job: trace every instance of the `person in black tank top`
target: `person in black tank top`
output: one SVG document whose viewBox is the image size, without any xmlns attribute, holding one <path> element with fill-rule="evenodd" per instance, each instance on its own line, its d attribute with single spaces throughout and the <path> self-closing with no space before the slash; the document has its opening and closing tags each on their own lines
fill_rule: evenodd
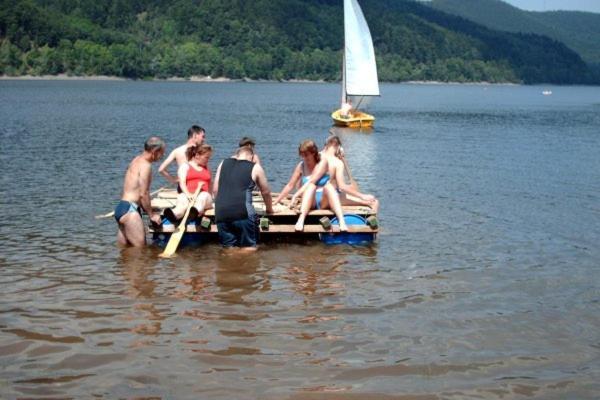
<svg viewBox="0 0 600 400">
<path fill-rule="evenodd" d="M 273 213 L 272 202 L 269 186 L 264 171 L 261 166 L 250 161 L 253 156 L 252 150 L 247 147 L 241 147 L 234 157 L 225 159 L 218 168 L 214 185 L 215 197 L 215 217 L 220 240 L 223 247 L 231 247 L 256 248 L 258 229 L 257 215 L 252 204 L 252 191 L 258 186 L 266 206 L 267 213 Z"/>
</svg>

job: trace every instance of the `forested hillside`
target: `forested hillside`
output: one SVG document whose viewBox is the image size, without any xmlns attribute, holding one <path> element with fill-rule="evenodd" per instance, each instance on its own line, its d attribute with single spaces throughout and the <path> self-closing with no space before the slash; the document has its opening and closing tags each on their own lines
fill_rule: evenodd
<svg viewBox="0 0 600 400">
<path fill-rule="evenodd" d="M 500 0 L 431 0 L 428 4 L 437 9 L 448 13 L 458 15 L 493 29 L 514 32 L 534 33 L 547 36 L 562 42 L 575 51 L 588 63 L 600 66 L 600 14 L 587 12 L 568 11 L 535 12 L 522 10 Z"/>
<path fill-rule="evenodd" d="M 109 75 L 133 78 L 187 77 L 197 75 L 233 78 L 339 80 L 343 40 L 343 8 L 340 0 L 0 0 L 0 74 L 14 75 L 33 74 Z M 384 81 L 422 80 L 511 82 L 588 83 L 598 81 L 578 55 L 562 44 L 543 36 L 496 31 L 409 0 L 361 0 L 361 5 L 371 29 L 376 48 L 380 78 Z"/>
</svg>

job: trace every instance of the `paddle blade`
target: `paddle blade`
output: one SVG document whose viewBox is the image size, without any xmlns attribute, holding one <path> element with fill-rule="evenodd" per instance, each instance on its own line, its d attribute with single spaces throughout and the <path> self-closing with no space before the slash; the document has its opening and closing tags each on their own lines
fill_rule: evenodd
<svg viewBox="0 0 600 400">
<path fill-rule="evenodd" d="M 180 225 L 177 229 L 171 236 L 167 245 L 164 250 L 158 257 L 164 258 L 168 258 L 173 256 L 176 252 L 179 244 L 185 232 L 185 227 Z"/>
<path fill-rule="evenodd" d="M 178 226 L 176 231 L 172 234 L 163 253 L 159 254 L 159 257 L 164 258 L 170 257 L 174 255 L 183 236 L 186 230 L 187 220 L 191 210 L 199 194 L 202 185 L 198 185 L 198 186 L 186 210 L 182 220 Z"/>
</svg>

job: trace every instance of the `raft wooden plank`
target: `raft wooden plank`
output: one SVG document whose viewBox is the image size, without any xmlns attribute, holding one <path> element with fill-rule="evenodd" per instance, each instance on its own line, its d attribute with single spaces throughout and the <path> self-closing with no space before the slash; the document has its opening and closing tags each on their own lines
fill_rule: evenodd
<svg viewBox="0 0 600 400">
<path fill-rule="evenodd" d="M 151 205 L 155 211 L 160 212 L 166 208 L 174 207 L 176 202 L 177 193 L 175 189 L 162 191 L 155 196 L 151 201 Z M 291 209 L 288 206 L 289 202 L 286 198 L 284 201 L 285 205 L 277 205 L 274 207 L 275 211 L 273 214 L 269 214 L 270 217 L 276 217 L 280 216 L 284 217 L 297 216 L 299 212 L 297 208 Z M 354 214 L 367 217 L 375 214 L 369 206 L 343 206 L 343 210 L 345 214 Z M 261 196 L 258 194 L 253 194 L 253 204 L 258 215 L 265 215 L 265 206 Z M 311 210 L 308 215 L 316 216 L 320 217 L 325 216 L 336 216 L 330 209 L 324 209 L 322 210 Z M 205 212 L 205 216 L 210 218 L 214 217 L 214 208 Z M 278 193 L 273 193 L 273 197 L 277 197 Z"/>
<path fill-rule="evenodd" d="M 268 230 L 261 230 L 261 234 L 280 233 L 292 233 L 296 234 L 309 233 L 339 233 L 339 225 L 332 225 L 332 228 L 329 230 L 324 229 L 320 224 L 316 225 L 312 224 L 304 226 L 304 230 L 299 232 L 295 230 L 295 225 L 274 225 L 270 225 Z M 358 225 L 348 225 L 348 233 L 378 233 L 378 229 L 372 229 L 368 226 Z"/>
<path fill-rule="evenodd" d="M 324 229 L 321 225 L 316 225 L 312 224 L 304 226 L 304 230 L 300 232 L 295 231 L 295 225 L 275 225 L 271 224 L 268 230 L 261 230 L 261 234 L 275 234 L 286 233 L 299 234 L 308 233 L 312 234 L 319 233 L 339 233 L 339 226 L 335 225 L 329 230 Z M 348 225 L 348 233 L 378 233 L 378 229 L 372 229 L 368 226 L 358 225 Z M 186 233 L 218 233 L 216 225 L 211 226 L 210 230 L 206 230 L 201 228 L 198 228 L 194 225 L 188 225 L 186 228 Z M 149 233 L 173 233 L 175 230 L 175 226 L 171 225 L 167 225 L 159 228 L 149 228 Z"/>
<path fill-rule="evenodd" d="M 217 233 L 217 228 L 214 224 L 210 226 L 210 230 L 205 229 L 198 227 L 195 225 L 186 225 L 186 233 Z M 173 233 L 176 228 L 174 225 L 164 225 L 160 227 L 149 227 L 149 233 Z"/>
</svg>

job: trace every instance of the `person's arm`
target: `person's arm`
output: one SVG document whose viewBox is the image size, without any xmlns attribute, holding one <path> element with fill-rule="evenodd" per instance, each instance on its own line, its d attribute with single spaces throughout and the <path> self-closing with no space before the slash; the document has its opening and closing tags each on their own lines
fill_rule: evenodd
<svg viewBox="0 0 600 400">
<path fill-rule="evenodd" d="M 154 223 L 160 225 L 161 221 L 160 215 L 153 212 L 151 204 L 150 193 L 150 189 L 152 177 L 152 173 L 151 164 L 147 163 L 143 163 L 140 167 L 139 177 L 140 191 L 140 200 L 141 206 L 147 214 L 150 220 Z"/>
<path fill-rule="evenodd" d="M 257 164 L 261 165 L 261 162 L 259 157 L 257 153 L 253 154 L 253 157 L 252 162 L 256 163 Z"/>
<path fill-rule="evenodd" d="M 179 184 L 181 191 L 189 198 L 193 197 L 192 196 L 192 195 L 188 190 L 186 182 L 187 180 L 187 176 L 190 166 L 186 163 L 179 166 L 178 171 L 178 180 L 179 178 L 180 186 Z"/>
<path fill-rule="evenodd" d="M 281 191 L 277 198 L 274 200 L 273 204 L 278 204 L 293 190 L 297 183 L 300 179 L 302 175 L 302 163 L 299 163 L 295 168 L 292 174 L 290 179 L 286 185 Z"/>
<path fill-rule="evenodd" d="M 178 181 L 178 179 L 170 174 L 167 170 L 167 168 L 175 159 L 175 150 L 173 150 L 169 155 L 161 164 L 158 171 L 167 181 L 173 184 L 177 185 Z"/>
<path fill-rule="evenodd" d="M 345 193 L 355 196 L 365 201 L 370 202 L 374 201 L 375 197 L 372 195 L 362 193 L 355 189 L 352 185 L 346 184 L 344 176 L 344 166 L 341 160 L 337 160 L 339 161 L 336 166 L 335 171 L 335 179 L 337 183 L 339 189 Z"/>
<path fill-rule="evenodd" d="M 327 159 L 323 158 L 317 164 L 313 170 L 309 179 L 294 195 L 290 203 L 290 206 L 293 206 L 297 199 L 302 196 L 302 195 L 307 189 L 311 185 L 316 185 L 319 180 L 327 173 L 328 168 L 328 164 Z"/>
<path fill-rule="evenodd" d="M 213 199 L 216 199 L 218 191 L 219 185 L 219 181 L 220 173 L 222 165 L 222 161 L 219 165 L 215 174 L 215 178 L 214 178 L 212 191 Z"/>
<path fill-rule="evenodd" d="M 264 171 L 260 164 L 255 164 L 252 170 L 252 177 L 255 182 L 258 186 L 260 190 L 265 206 L 267 214 L 273 214 L 274 212 L 272 204 L 272 200 L 270 188 Z"/>
</svg>

